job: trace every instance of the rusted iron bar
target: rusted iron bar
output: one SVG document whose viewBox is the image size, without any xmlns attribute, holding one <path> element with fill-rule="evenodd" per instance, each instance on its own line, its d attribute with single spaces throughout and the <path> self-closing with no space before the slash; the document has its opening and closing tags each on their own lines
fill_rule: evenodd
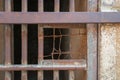
<svg viewBox="0 0 120 80">
<path fill-rule="evenodd" d="M 31 24 L 44 23 L 119 23 L 120 21 L 120 13 L 116 12 L 108 12 L 110 13 L 106 12 L 63 12 L 59 13 L 51 12 L 28 12 L 30 13 L 24 12 L 0 12 L 0 23 L 7 24 L 22 24 L 20 23 L 24 24 L 27 23 Z"/>
<path fill-rule="evenodd" d="M 5 25 L 5 64 L 9 64 L 7 65 L 11 64 L 11 26 L 9 25 Z M 5 5 L 9 5 L 10 6 L 5 6 L 5 10 L 7 11 L 11 11 L 10 8 L 8 10 L 7 8 L 10 7 L 11 0 L 5 0 Z"/>
<path fill-rule="evenodd" d="M 67 37 L 72 36 L 70 37 L 76 36 L 87 35 L 83 33 L 84 34 L 74 34 L 62 35 L 54 35 L 55 38 L 58 38 L 62 36 L 63 37 Z M 52 35 L 48 36 L 43 36 L 49 38 L 53 37 L 53 35 Z"/>
<path fill-rule="evenodd" d="M 69 71 L 69 80 L 75 80 L 75 76 L 74 71 Z"/>
<path fill-rule="evenodd" d="M 11 65 L 11 27 L 9 25 L 5 25 L 5 66 L 7 66 Z M 11 80 L 11 72 L 7 71 L 5 73 L 5 80 Z"/>
<path fill-rule="evenodd" d="M 11 10 L 11 0 L 5 0 L 5 12 L 11 12 L 12 8 Z"/>
<path fill-rule="evenodd" d="M 27 65 L 27 29 L 26 25 L 22 25 L 22 65 Z M 27 71 L 23 71 L 22 69 L 22 73 L 21 77 L 22 75 L 22 80 L 27 80 Z"/>
<path fill-rule="evenodd" d="M 41 64 L 41 60 L 42 61 L 44 57 L 43 58 L 44 54 L 44 50 L 43 52 L 44 48 L 44 38 L 43 34 L 44 36 L 43 32 L 44 34 L 42 25 L 38 24 L 38 65 Z M 38 12 L 44 12 L 44 4 L 43 0 L 38 0 Z M 44 78 L 43 79 L 44 75 L 42 74 L 44 74 L 42 70 L 38 71 L 38 80 L 43 80 Z"/>
<path fill-rule="evenodd" d="M 70 3 L 69 6 L 70 4 L 69 11 L 71 12 L 75 12 L 75 0 L 70 0 L 69 3 Z M 69 80 L 75 80 L 75 76 L 74 78 L 75 75 L 73 70 L 69 70 Z M 70 35 L 70 52 L 72 52 L 71 49 L 72 51 L 71 39 L 72 39 Z M 70 33 L 72 31 L 71 27 L 70 29 Z"/>
<path fill-rule="evenodd" d="M 22 12 L 27 12 L 27 0 L 22 0 Z"/>
<path fill-rule="evenodd" d="M 52 58 L 53 60 L 55 46 L 56 44 L 55 43 L 55 39 L 56 39 L 54 35 L 55 35 L 55 28 L 53 28 L 53 47 L 52 54 Z M 53 77 L 54 75 L 53 79 L 54 78 L 53 80 L 59 80 L 59 70 L 54 71 L 56 70 L 52 71 L 54 72 Z"/>
<path fill-rule="evenodd" d="M 97 43 L 98 45 L 97 38 L 98 40 L 97 35 L 97 24 L 87 24 L 87 59 L 88 63 L 87 66 L 88 64 L 87 71 L 87 80 L 98 80 L 97 77 L 98 73 L 97 72 L 97 46 L 98 48 Z M 99 13 L 99 18 L 97 19 L 101 18 L 100 22 L 103 23 L 101 22 L 106 22 L 104 23 L 109 22 L 115 23 L 114 22 L 114 21 L 119 22 L 120 20 L 120 18 L 117 18 L 119 14 L 120 13 Z M 88 0 L 87 4 L 88 6 L 87 7 L 87 11 L 92 12 L 97 12 L 98 6 L 98 0 Z"/>
<path fill-rule="evenodd" d="M 12 30 L 11 25 L 7 24 L 7 26 L 6 24 L 4 30 L 5 28 L 5 66 L 7 66 L 11 65 L 11 51 L 12 53 L 11 48 L 11 41 L 12 43 L 11 39 L 12 41 L 11 36 L 11 32 L 12 34 L 11 30 L 12 32 L 11 28 Z M 5 0 L 5 12 L 11 12 L 11 0 Z M 11 72 L 10 71 L 6 71 L 5 74 L 5 80 L 11 80 L 12 76 L 11 77 Z"/>
<path fill-rule="evenodd" d="M 59 80 L 59 70 L 54 70 L 54 74 L 53 77 L 54 75 L 54 80 Z"/>
<path fill-rule="evenodd" d="M 43 50 L 44 46 L 44 42 L 43 31 L 43 27 L 40 26 L 40 24 L 38 24 L 38 65 L 42 63 L 41 62 L 43 59 L 44 53 L 43 55 L 44 51 L 43 52 L 44 48 Z M 41 70 L 42 71 L 38 71 L 38 80 L 43 80 L 43 71 Z"/>
<path fill-rule="evenodd" d="M 48 24 L 50 23 L 46 24 L 46 23 L 42 25 L 44 25 L 44 28 L 54 28 L 55 26 L 56 29 L 61 28 L 62 29 L 73 28 L 74 25 L 74 28 L 80 28 L 79 24 L 73 24 L 75 23 L 71 24 L 67 23 L 69 24 L 64 23 L 66 24 L 57 23 L 56 25 L 56 23 L 52 24 Z"/>
<path fill-rule="evenodd" d="M 69 10 L 71 12 L 75 12 L 75 0 L 70 0 L 70 4 L 68 5 L 70 5 Z"/>
<path fill-rule="evenodd" d="M 22 64 L 27 64 L 27 30 L 26 25 L 24 25 L 26 26 L 22 25 Z"/>
<path fill-rule="evenodd" d="M 55 5 L 54 9 L 56 10 L 53 11 L 58 12 L 60 11 L 60 0 L 55 0 Z"/>
<path fill-rule="evenodd" d="M 54 9 L 55 12 L 60 12 L 60 0 L 55 0 L 55 4 Z M 59 80 L 59 70 L 57 70 L 55 71 L 54 69 L 53 74 L 53 80 Z M 53 50 L 55 46 L 55 35 L 54 37 L 55 33 L 55 28 L 52 29 L 54 29 L 53 34 L 53 41 L 54 45 L 53 43 Z M 54 51 L 53 52 L 54 54 Z"/>
<path fill-rule="evenodd" d="M 38 10 L 39 12 L 43 12 L 44 10 L 43 6 L 44 8 L 44 0 L 38 0 Z"/>
<path fill-rule="evenodd" d="M 22 65 L 27 65 L 27 24 L 22 24 L 22 33 L 21 31 L 22 37 Z M 27 0 L 22 0 L 22 12 L 27 12 Z M 27 75 L 27 71 L 22 70 L 21 79 L 24 80 L 28 80 L 27 77 L 28 79 Z"/>
<path fill-rule="evenodd" d="M 38 65 L 0 65 L 0 71 L 17 71 L 24 70 L 22 71 L 31 70 L 70 70 L 85 69 L 86 67 L 86 60 L 45 60 L 40 62 L 42 63 Z"/>
</svg>

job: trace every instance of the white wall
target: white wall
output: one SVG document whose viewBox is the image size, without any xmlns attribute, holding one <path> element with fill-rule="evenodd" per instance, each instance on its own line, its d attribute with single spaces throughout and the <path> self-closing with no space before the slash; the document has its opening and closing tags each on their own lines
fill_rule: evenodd
<svg viewBox="0 0 120 80">
<path fill-rule="evenodd" d="M 99 36 L 99 80 L 120 80 L 120 24 L 101 24 L 99 28 L 99 33 L 100 31 Z M 101 3 L 100 7 L 100 11 L 103 12 L 118 12 L 120 9 L 120 0 L 101 0 L 100 5 Z"/>
</svg>

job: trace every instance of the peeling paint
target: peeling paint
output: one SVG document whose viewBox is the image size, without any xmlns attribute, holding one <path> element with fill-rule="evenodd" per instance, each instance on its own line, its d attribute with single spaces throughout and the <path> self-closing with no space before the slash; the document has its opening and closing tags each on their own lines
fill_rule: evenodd
<svg viewBox="0 0 120 80">
<path fill-rule="evenodd" d="M 101 25 L 101 40 L 100 45 L 101 43 L 100 50 L 100 80 L 116 80 L 116 75 L 114 74 L 116 74 L 115 69 L 116 59 L 115 61 L 116 52 L 115 48 L 116 44 L 116 39 L 115 41 L 116 37 L 116 32 L 115 27 L 111 27 L 108 25 Z"/>
</svg>

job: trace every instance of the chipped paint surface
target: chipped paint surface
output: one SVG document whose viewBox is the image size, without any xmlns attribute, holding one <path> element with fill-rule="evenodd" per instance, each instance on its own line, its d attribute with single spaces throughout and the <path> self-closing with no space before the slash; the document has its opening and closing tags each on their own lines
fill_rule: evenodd
<svg viewBox="0 0 120 80">
<path fill-rule="evenodd" d="M 116 50 L 117 48 L 116 52 L 117 50 L 116 63 L 116 77 L 117 75 L 116 80 L 120 80 L 120 25 L 115 27 L 118 29 L 116 29 L 117 31 L 117 35 L 116 33 L 117 37 L 117 38 L 116 42 L 117 40 Z"/>
<path fill-rule="evenodd" d="M 120 0 L 101 0 L 101 4 L 100 9 L 102 12 L 112 12 L 110 11 L 115 12 L 116 12 L 120 10 Z"/>
<path fill-rule="evenodd" d="M 113 24 L 115 25 L 111 24 L 102 24 L 100 30 L 101 31 L 100 36 L 101 37 L 100 40 L 100 46 L 101 44 L 100 49 L 100 80 L 119 80 L 120 78 L 120 24 Z"/>
<path fill-rule="evenodd" d="M 116 62 L 115 58 L 116 54 L 116 32 L 115 27 L 111 27 L 111 25 L 102 25 L 101 28 L 101 39 L 100 46 L 101 44 L 100 49 L 100 80 L 116 80 L 116 75 L 115 66 Z"/>
<path fill-rule="evenodd" d="M 86 27 L 83 25 L 79 25 L 78 24 L 79 28 L 74 28 L 70 29 L 70 33 L 73 34 L 82 34 L 78 36 L 74 36 L 70 38 L 70 39 L 71 43 L 70 41 L 71 45 L 71 53 L 72 59 L 86 59 L 87 49 L 87 37 L 86 33 L 87 35 L 86 31 Z M 74 80 L 79 80 L 79 79 L 83 80 L 87 80 L 85 79 L 86 75 L 86 71 L 84 70 L 76 70 L 74 71 L 75 73 L 75 77 L 76 79 Z"/>
<path fill-rule="evenodd" d="M 100 37 L 99 46 L 100 44 L 99 51 L 100 51 L 99 54 L 100 65 L 99 68 L 100 66 L 99 73 L 99 80 L 120 80 L 120 24 L 101 24 L 99 31 L 100 29 L 99 39 Z M 116 12 L 120 11 L 120 0 L 101 0 L 101 4 L 100 9 L 101 12 Z"/>
<path fill-rule="evenodd" d="M 1 56 L 5 55 L 3 53 L 4 49 L 3 42 L 4 42 L 3 35 L 4 33 L 3 32 L 4 28 L 3 25 L 0 24 L 0 64 L 3 64 L 4 60 L 3 62 L 4 58 Z M 3 0 L 0 0 L 0 11 L 3 11 Z M 4 73 L 0 71 L 0 80 L 4 80 Z"/>
</svg>

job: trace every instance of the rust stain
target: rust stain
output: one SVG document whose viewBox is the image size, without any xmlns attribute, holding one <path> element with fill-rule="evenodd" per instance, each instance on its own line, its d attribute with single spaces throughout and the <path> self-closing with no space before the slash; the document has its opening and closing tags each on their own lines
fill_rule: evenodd
<svg viewBox="0 0 120 80">
<path fill-rule="evenodd" d="M 116 33 L 117 37 L 116 42 L 117 43 L 116 46 L 116 54 L 117 52 L 116 57 L 116 77 L 117 75 L 116 80 L 119 80 L 120 78 L 120 24 L 119 24 L 117 25 L 116 26 Z"/>
</svg>

